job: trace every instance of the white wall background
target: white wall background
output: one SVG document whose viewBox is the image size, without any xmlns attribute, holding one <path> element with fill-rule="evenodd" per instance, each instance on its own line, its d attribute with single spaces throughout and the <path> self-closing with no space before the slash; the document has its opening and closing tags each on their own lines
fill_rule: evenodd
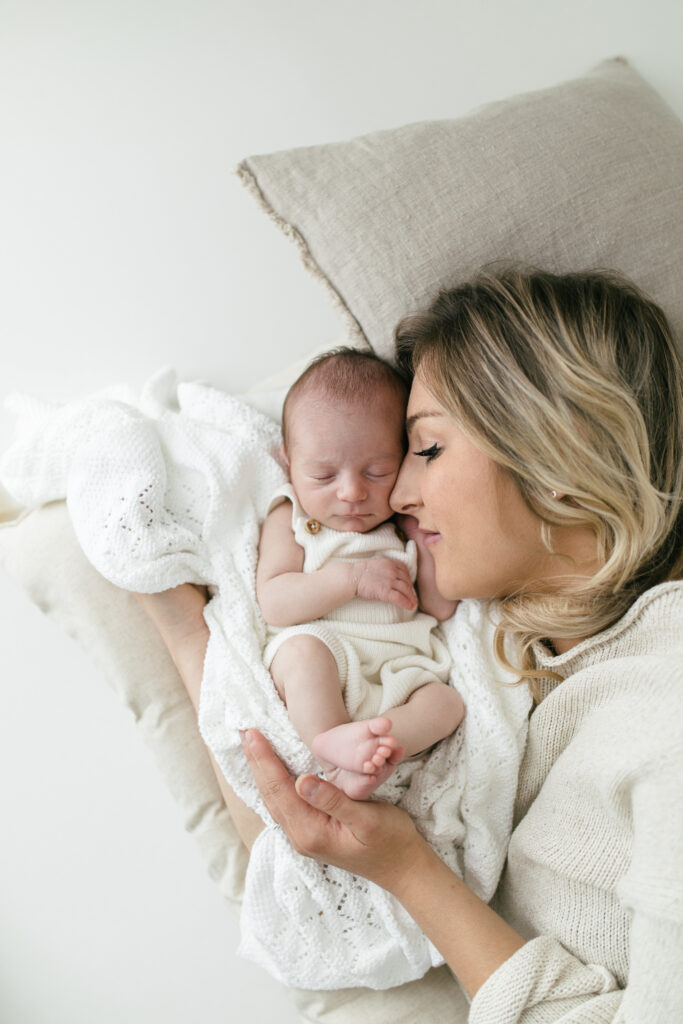
<svg viewBox="0 0 683 1024">
<path fill-rule="evenodd" d="M 121 380 L 137 385 L 163 364 L 238 391 L 340 333 L 339 322 L 289 246 L 232 177 L 232 167 L 246 154 L 333 140 L 419 119 L 457 116 L 484 102 L 576 77 L 607 56 L 626 55 L 683 118 L 683 7 L 678 0 L 487 0 L 467 5 L 444 0 L 250 0 L 0 0 L 0 395 L 17 389 L 64 401 Z M 0 1020 L 5 1024 L 175 1024 L 298 1019 L 282 990 L 257 969 L 235 958 L 235 921 L 214 890 L 130 721 L 83 656 L 3 578 L 0 582 L 3 711 L 0 721 Z M 5 444 L 10 426 L 2 419 L 0 441 Z"/>
</svg>

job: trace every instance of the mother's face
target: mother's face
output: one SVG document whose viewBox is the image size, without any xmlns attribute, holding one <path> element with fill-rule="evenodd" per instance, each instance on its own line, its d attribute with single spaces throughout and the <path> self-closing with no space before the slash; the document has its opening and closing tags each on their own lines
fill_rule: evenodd
<svg viewBox="0 0 683 1024">
<path fill-rule="evenodd" d="M 541 541 L 540 519 L 529 509 L 513 479 L 466 437 L 446 410 L 433 398 L 418 375 L 413 382 L 407 412 L 409 448 L 391 497 L 391 505 L 396 511 L 416 516 L 435 563 L 437 585 L 443 596 L 452 599 L 502 597 L 548 571 L 548 553 Z"/>
</svg>

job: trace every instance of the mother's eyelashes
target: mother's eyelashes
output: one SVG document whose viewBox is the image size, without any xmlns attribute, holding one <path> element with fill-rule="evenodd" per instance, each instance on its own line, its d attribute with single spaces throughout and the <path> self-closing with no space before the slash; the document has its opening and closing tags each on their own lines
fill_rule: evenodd
<svg viewBox="0 0 683 1024">
<path fill-rule="evenodd" d="M 413 454 L 419 457 L 426 458 L 429 463 L 440 454 L 444 450 L 435 443 L 428 448 L 418 451 L 413 452 Z"/>
</svg>

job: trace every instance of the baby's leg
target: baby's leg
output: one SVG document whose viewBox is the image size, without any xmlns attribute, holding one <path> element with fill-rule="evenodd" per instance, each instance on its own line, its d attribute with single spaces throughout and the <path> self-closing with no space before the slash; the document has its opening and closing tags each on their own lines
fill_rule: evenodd
<svg viewBox="0 0 683 1024">
<path fill-rule="evenodd" d="M 301 738 L 310 749 L 315 736 L 320 732 L 349 720 L 342 696 L 339 675 L 335 659 L 328 647 L 317 637 L 305 634 L 298 634 L 288 638 L 278 648 L 271 664 L 270 671 L 277 690 L 288 709 L 289 717 Z"/>
<path fill-rule="evenodd" d="M 426 684 L 413 692 L 405 704 L 390 710 L 392 734 L 404 749 L 406 756 L 411 756 L 427 749 L 435 743 L 454 732 L 464 718 L 465 708 L 461 697 L 455 689 L 442 682 L 435 681 Z"/>
<path fill-rule="evenodd" d="M 342 773 L 347 777 L 341 781 L 337 778 L 332 780 L 355 799 L 366 799 L 391 773 L 404 756 L 411 756 L 425 750 L 454 731 L 463 719 L 465 711 L 463 702 L 457 691 L 441 682 L 435 681 L 424 685 L 415 691 L 404 705 L 391 709 L 389 717 L 382 716 L 374 719 L 338 726 L 316 738 L 313 748 L 315 755 L 342 764 L 349 750 L 363 749 L 363 740 L 368 736 L 383 737 L 384 744 L 360 770 Z M 351 734 L 354 729 L 358 731 L 356 737 Z M 373 782 L 373 763 L 375 773 Z"/>
<path fill-rule="evenodd" d="M 367 797 L 395 768 L 387 763 L 397 747 L 395 740 L 388 735 L 391 725 L 389 719 L 374 719 L 367 722 L 351 723 L 343 700 L 337 664 L 328 647 L 316 637 L 300 633 L 289 638 L 278 648 L 270 668 L 274 683 L 288 710 L 290 720 L 305 743 L 312 751 L 332 781 L 349 795 L 359 798 Z M 325 742 L 332 735 L 332 742 Z"/>
</svg>

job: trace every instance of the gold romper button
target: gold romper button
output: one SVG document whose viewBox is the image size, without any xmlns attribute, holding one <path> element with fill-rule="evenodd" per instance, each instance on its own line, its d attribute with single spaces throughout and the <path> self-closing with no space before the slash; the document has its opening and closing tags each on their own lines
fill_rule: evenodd
<svg viewBox="0 0 683 1024">
<path fill-rule="evenodd" d="M 306 531 L 310 534 L 317 534 L 321 529 L 321 524 L 318 520 L 314 519 L 310 519 L 306 522 L 305 527 Z"/>
</svg>

